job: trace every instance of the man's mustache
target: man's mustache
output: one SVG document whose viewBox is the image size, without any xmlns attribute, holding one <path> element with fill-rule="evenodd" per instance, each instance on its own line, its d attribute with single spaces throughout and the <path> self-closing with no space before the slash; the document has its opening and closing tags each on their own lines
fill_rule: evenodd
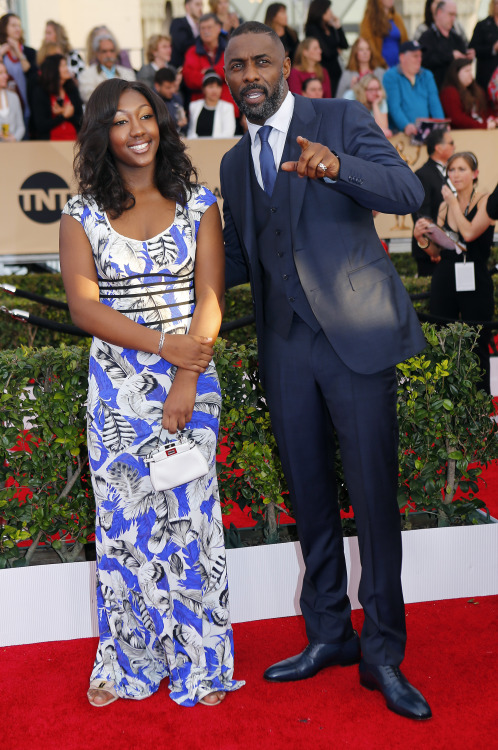
<svg viewBox="0 0 498 750">
<path fill-rule="evenodd" d="M 240 90 L 239 95 L 243 96 L 247 93 L 252 90 L 255 90 L 263 92 L 267 97 L 268 95 L 268 89 L 264 86 L 256 84 L 250 84 Z"/>
</svg>

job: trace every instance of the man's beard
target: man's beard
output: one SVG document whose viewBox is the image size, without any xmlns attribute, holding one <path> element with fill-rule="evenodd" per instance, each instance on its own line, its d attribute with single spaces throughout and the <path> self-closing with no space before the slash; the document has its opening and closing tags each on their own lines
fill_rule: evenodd
<svg viewBox="0 0 498 750">
<path fill-rule="evenodd" d="M 277 112 L 285 96 L 285 79 L 282 72 L 271 95 L 268 94 L 268 88 L 261 84 L 251 84 L 242 89 L 240 98 L 238 100 L 231 91 L 232 96 L 238 107 L 241 113 L 245 115 L 249 121 L 255 120 L 265 121 Z M 242 97 L 242 95 L 253 89 L 264 91 L 266 97 L 261 104 L 254 106 L 249 105 Z"/>
</svg>

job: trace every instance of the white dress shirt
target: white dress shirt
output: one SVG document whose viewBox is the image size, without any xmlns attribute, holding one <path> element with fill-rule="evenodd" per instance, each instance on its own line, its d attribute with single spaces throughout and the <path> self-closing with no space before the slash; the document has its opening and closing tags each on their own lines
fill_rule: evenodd
<svg viewBox="0 0 498 750">
<path fill-rule="evenodd" d="M 273 153 L 277 174 L 279 169 L 290 123 L 293 115 L 295 100 L 293 94 L 289 91 L 278 111 L 265 121 L 264 125 L 268 125 L 272 127 L 268 141 Z M 251 151 L 256 177 L 259 185 L 264 191 L 264 185 L 261 173 L 260 162 L 259 158 L 261 149 L 261 141 L 257 134 L 261 126 L 248 122 L 248 130 L 251 140 Z M 333 184 L 337 181 L 327 177 L 321 179 L 328 184 Z"/>
<path fill-rule="evenodd" d="M 277 112 L 264 122 L 264 124 L 272 127 L 269 137 L 269 144 L 273 152 L 277 174 L 280 165 L 287 135 L 294 109 L 294 97 L 289 91 Z M 262 178 L 259 158 L 261 149 L 261 142 L 258 133 L 261 125 L 254 124 L 248 121 L 248 130 L 251 140 L 251 152 L 256 176 L 258 183 L 263 190 L 264 184 Z"/>
</svg>

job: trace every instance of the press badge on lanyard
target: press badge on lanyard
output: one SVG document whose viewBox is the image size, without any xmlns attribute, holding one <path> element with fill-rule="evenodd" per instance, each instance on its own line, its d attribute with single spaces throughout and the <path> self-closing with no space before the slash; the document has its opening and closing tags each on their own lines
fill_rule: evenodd
<svg viewBox="0 0 498 750">
<path fill-rule="evenodd" d="M 455 272 L 456 292 L 462 292 L 475 291 L 475 281 L 474 262 L 467 262 L 464 254 L 464 259 L 462 263 L 455 263 Z"/>
<path fill-rule="evenodd" d="M 475 291 L 475 279 L 474 262 L 466 262 L 466 252 L 464 252 L 463 263 L 455 263 L 455 274 L 456 292 L 462 292 Z M 475 187 L 474 187 L 464 213 L 465 218 L 467 217 L 471 203 L 475 193 Z M 465 247 L 461 247 L 460 252 L 466 249 Z M 457 254 L 459 246 L 457 242 Z"/>
</svg>

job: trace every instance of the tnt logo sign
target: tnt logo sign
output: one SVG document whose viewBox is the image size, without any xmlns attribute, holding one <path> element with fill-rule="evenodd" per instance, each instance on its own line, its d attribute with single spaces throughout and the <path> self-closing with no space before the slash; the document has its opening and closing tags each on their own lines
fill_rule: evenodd
<svg viewBox="0 0 498 750">
<path fill-rule="evenodd" d="M 58 175 L 48 172 L 40 172 L 32 175 L 25 180 L 19 191 L 19 203 L 22 210 L 28 218 L 38 223 L 46 224 L 59 221 L 62 209 L 71 195 L 68 184 Z"/>
</svg>

